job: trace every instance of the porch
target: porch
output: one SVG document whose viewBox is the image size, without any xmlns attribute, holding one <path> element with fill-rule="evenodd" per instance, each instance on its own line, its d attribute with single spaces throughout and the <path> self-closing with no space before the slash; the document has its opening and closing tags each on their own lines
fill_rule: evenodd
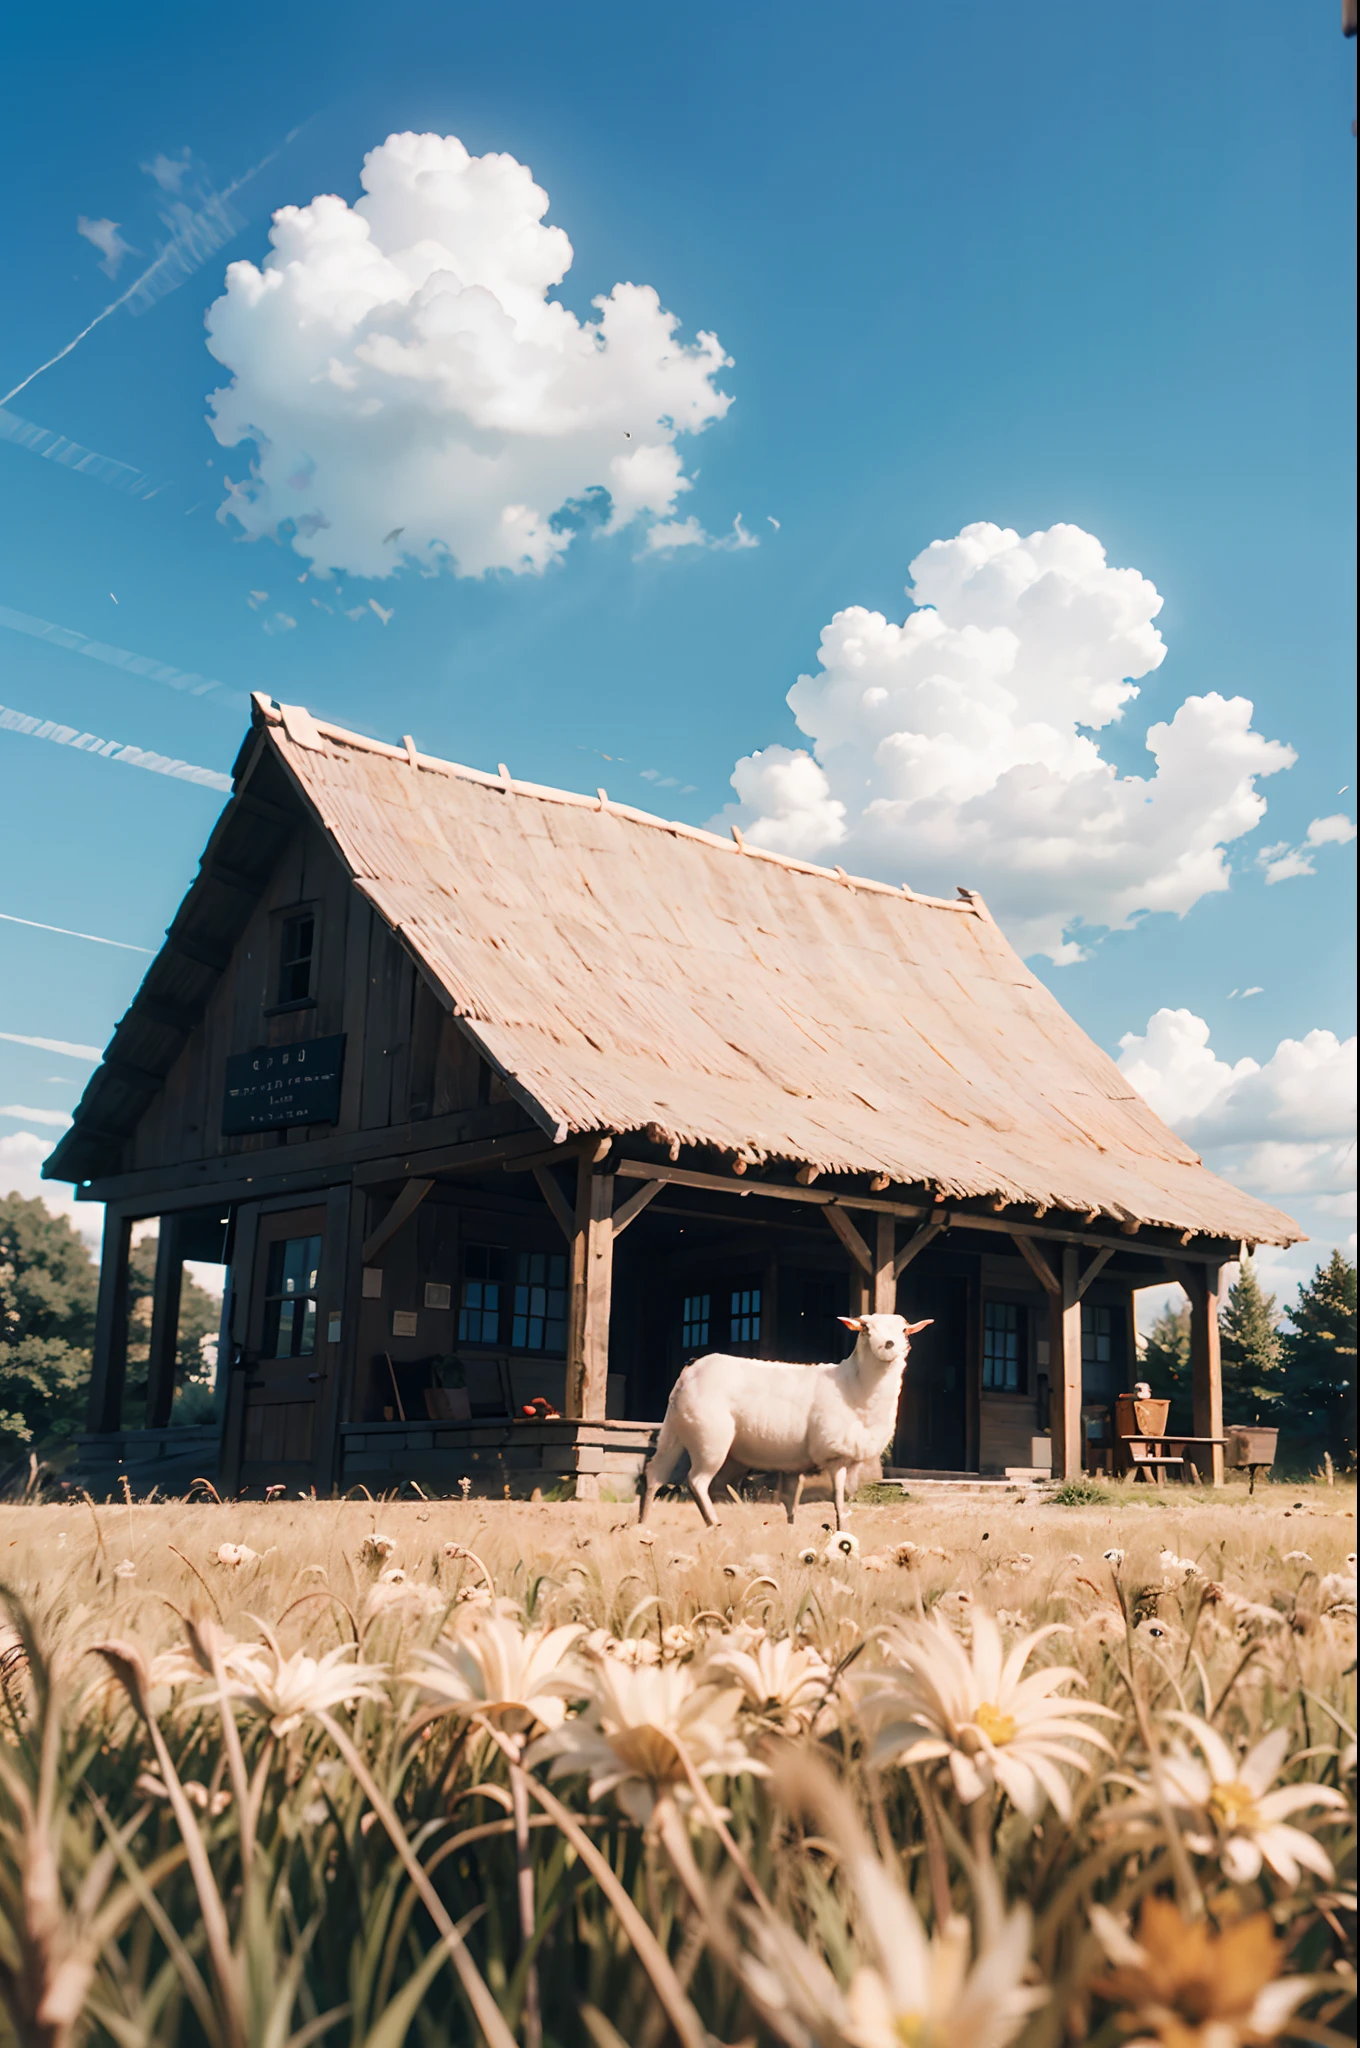
<svg viewBox="0 0 1360 2048">
<path fill-rule="evenodd" d="M 554 1147 L 519 1133 L 310 1177 L 280 1172 L 212 1190 L 163 1188 L 109 1205 L 91 1410 L 79 1477 L 94 1493 L 176 1491 L 201 1476 L 224 1492 L 393 1490 L 410 1480 L 430 1495 L 549 1492 L 630 1498 L 674 1380 L 688 1358 L 712 1348 L 811 1363 L 845 1355 L 849 1340 L 836 1317 L 877 1309 L 933 1323 L 914 1343 L 888 1462 L 889 1469 L 1001 1477 L 1011 1471 L 1076 1476 L 1086 1463 L 1083 1412 L 1109 1406 L 1135 1379 L 1135 1289 L 1180 1280 L 1192 1302 L 1196 1436 L 1222 1437 L 1217 1308 L 1219 1266 L 1238 1248 L 1096 1218 L 1003 1213 L 991 1204 L 902 1199 L 802 1170 L 733 1171 L 734 1162 L 681 1163 L 639 1136 Z M 209 1421 L 194 1412 L 176 1364 L 179 1273 L 214 1229 L 225 1269 L 224 1317 Z M 134 1225 L 160 1214 L 160 1247 L 146 1361 L 128 1358 L 127 1250 Z"/>
</svg>

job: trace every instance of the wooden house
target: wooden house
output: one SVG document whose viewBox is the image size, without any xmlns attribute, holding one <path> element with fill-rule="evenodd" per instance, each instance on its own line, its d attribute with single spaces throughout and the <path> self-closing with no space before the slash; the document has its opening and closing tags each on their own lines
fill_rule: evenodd
<svg viewBox="0 0 1360 2048">
<path fill-rule="evenodd" d="M 1157 1118 L 1010 947 L 976 893 L 943 902 L 589 797 L 495 776 L 359 736 L 258 696 L 227 801 L 188 893 L 45 1171 L 107 1206 L 84 1478 L 95 1488 L 178 1489 L 200 1474 L 224 1489 L 458 1488 L 629 1492 L 681 1364 L 710 1347 L 810 1361 L 844 1354 L 838 1313 L 894 1309 L 935 1323 L 913 1349 L 890 1462 L 915 1471 L 1082 1470 L 1086 1409 L 1108 1408 L 1134 1378 L 1132 1292 L 1176 1278 L 1192 1301 L 1196 1435 L 1223 1436 L 1216 1311 L 1221 1267 L 1245 1245 L 1296 1240 L 1291 1219 L 1217 1179 Z M 176 1382 L 176 1330 L 182 1261 L 209 1257 L 228 1266 L 216 1394 Z M 134 1394 L 127 1371 L 128 1243 L 149 1220 L 160 1219 L 150 1355 Z"/>
</svg>

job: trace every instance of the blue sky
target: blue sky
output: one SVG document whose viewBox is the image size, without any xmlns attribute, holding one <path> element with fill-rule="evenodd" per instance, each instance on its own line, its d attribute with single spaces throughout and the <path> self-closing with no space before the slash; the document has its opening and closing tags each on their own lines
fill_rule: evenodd
<svg viewBox="0 0 1360 2048">
<path fill-rule="evenodd" d="M 116 312 L 9 402 L 8 414 L 139 472 L 138 493 L 0 438 L 0 607 L 222 685 L 202 696 L 0 625 L 0 706 L 214 770 L 230 767 L 253 688 L 435 752 L 708 820 L 733 801 L 733 764 L 764 749 L 810 747 L 784 700 L 836 612 L 858 605 L 902 621 L 909 562 L 975 521 L 1030 535 L 1066 522 L 1156 587 L 1165 657 L 1096 742 L 1121 775 L 1150 773 L 1145 732 L 1192 697 L 1250 698 L 1254 732 L 1298 757 L 1251 785 L 1269 806 L 1255 829 L 1223 828 L 1231 886 L 1101 935 L 1098 895 L 1007 874 L 1002 810 L 973 825 L 980 869 L 947 876 L 1004 893 L 1008 925 L 1077 905 L 1073 965 L 1034 962 L 1082 1024 L 1112 1052 L 1133 1032 L 1141 1085 L 1209 1154 L 1297 1213 L 1320 1242 L 1348 1237 L 1338 1087 L 1353 1022 L 1353 844 L 1306 841 L 1312 821 L 1352 816 L 1354 62 L 1329 5 L 1233 4 L 691 7 L 678 17 L 634 8 L 317 8 L 68 7 L 12 28 L 0 136 L 13 202 L 0 395 L 61 348 L 153 258 L 176 196 L 193 210 L 264 162 L 231 197 L 240 229 L 171 290 Z M 205 423 L 206 396 L 230 375 L 207 351 L 204 321 L 232 261 L 264 262 L 271 212 L 331 192 L 353 205 L 364 155 L 401 130 L 446 137 L 529 165 L 575 255 L 556 297 L 581 321 L 619 281 L 654 287 L 687 344 L 710 330 L 732 362 L 709 379 L 731 408 L 675 445 L 691 484 L 671 509 L 720 541 L 739 515 L 758 547 L 649 545 L 654 509 L 609 536 L 588 525 L 543 573 L 427 574 L 410 555 L 381 581 L 354 570 L 319 582 L 287 540 L 249 539 L 214 514 L 254 451 L 220 446 Z M 172 914 L 221 801 L 211 789 L 0 729 L 0 913 L 152 948 Z M 133 992 L 146 955 L 0 922 L 0 1033 L 100 1046 Z M 89 1064 L 0 1038 L 0 1105 L 58 1116 L 76 1100 Z M 850 805 L 847 862 L 904 878 L 959 821 L 933 812 L 885 849 Z M 0 1116 L 0 1169 L 21 1182 L 52 1123 Z M 116 223 L 129 253 L 111 283 L 79 221 Z M 1220 738 L 1187 767 L 1187 815 L 1224 766 Z M 1184 855 L 1171 830 L 1127 886 Z M 1187 1027 L 1147 1029 L 1162 1008 L 1204 1020 L 1206 1044 Z M 764 819 L 758 799 L 737 813 L 769 837 L 808 826 Z M 270 337 L 255 335 L 253 402 L 268 381 Z M 1311 871 L 1267 880 L 1263 849 Z M 862 731 L 838 757 L 854 780 Z"/>
</svg>

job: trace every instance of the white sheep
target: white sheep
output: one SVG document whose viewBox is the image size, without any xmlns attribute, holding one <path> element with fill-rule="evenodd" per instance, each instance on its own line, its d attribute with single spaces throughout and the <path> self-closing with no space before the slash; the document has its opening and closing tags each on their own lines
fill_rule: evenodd
<svg viewBox="0 0 1360 2048">
<path fill-rule="evenodd" d="M 844 1528 L 846 1470 L 880 1454 L 893 1435 L 910 1338 L 930 1325 L 929 1320 L 910 1325 L 896 1313 L 838 1318 L 858 1339 L 850 1356 L 839 1364 L 807 1365 L 778 1363 L 714 1352 L 695 1359 L 681 1373 L 672 1390 L 655 1453 L 647 1466 L 639 1521 L 645 1523 L 658 1488 L 668 1479 L 683 1451 L 690 1455 L 689 1488 L 707 1524 L 717 1520 L 708 1488 L 728 1458 L 748 1469 L 790 1475 L 828 1473 L 832 1476 L 837 1530 Z"/>
</svg>

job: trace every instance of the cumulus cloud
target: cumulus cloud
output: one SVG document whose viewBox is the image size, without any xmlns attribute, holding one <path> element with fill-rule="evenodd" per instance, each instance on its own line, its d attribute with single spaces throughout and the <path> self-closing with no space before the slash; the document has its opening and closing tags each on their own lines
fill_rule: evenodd
<svg viewBox="0 0 1360 2048">
<path fill-rule="evenodd" d="M 1356 1038 L 1342 1041 L 1330 1030 L 1312 1030 L 1300 1039 L 1284 1038 L 1263 1064 L 1249 1056 L 1231 1064 L 1213 1053 L 1208 1023 L 1187 1009 L 1162 1008 L 1152 1016 L 1143 1034 L 1128 1033 L 1120 1040 L 1119 1068 L 1162 1118 L 1206 1155 L 1215 1169 L 1283 1202 L 1300 1195 L 1326 1198 L 1335 1213 L 1342 1213 L 1355 1188 Z"/>
<path fill-rule="evenodd" d="M 120 232 L 120 225 L 107 218 L 93 219 L 82 215 L 77 218 L 77 232 L 101 252 L 100 269 L 111 279 L 115 278 L 124 258 L 134 251 L 132 245 L 125 241 Z"/>
<path fill-rule="evenodd" d="M 264 266 L 235 262 L 208 317 L 209 348 L 233 379 L 210 397 L 212 428 L 223 446 L 253 443 L 252 471 L 221 510 L 251 538 L 282 533 L 316 569 L 385 577 L 404 559 L 466 575 L 543 572 L 601 507 L 600 531 L 615 532 L 638 520 L 677 527 L 676 501 L 689 486 L 676 440 L 722 418 L 731 402 L 714 381 L 730 361 L 712 332 L 686 346 L 652 287 L 623 282 L 592 302 L 599 318 L 583 322 L 551 295 L 573 262 L 567 234 L 543 223 L 550 202 L 527 168 L 505 153 L 473 158 L 454 136 L 400 134 L 366 156 L 355 206 L 332 194 L 276 213 Z"/>
<path fill-rule="evenodd" d="M 818 673 L 799 677 L 787 699 L 812 750 L 770 746 L 739 761 L 731 779 L 740 801 L 723 815 L 758 845 L 821 858 L 944 894 L 960 882 L 979 888 L 1020 949 L 1066 963 L 1083 956 L 1082 927 L 1128 928 L 1145 911 L 1187 912 L 1203 895 L 1229 887 L 1228 845 L 1258 825 L 1267 805 L 1256 783 L 1294 763 L 1294 750 L 1253 730 L 1251 702 L 1213 692 L 1185 699 L 1173 716 L 1146 729 L 1153 773 L 1124 776 L 1101 752 L 1099 731 L 1119 721 L 1167 650 L 1154 623 L 1163 599 L 1138 570 L 1110 568 L 1099 540 L 1071 524 L 1027 536 L 982 522 L 928 548 L 910 564 L 912 610 L 901 624 L 858 606 L 837 613 L 821 635 Z"/>
</svg>

